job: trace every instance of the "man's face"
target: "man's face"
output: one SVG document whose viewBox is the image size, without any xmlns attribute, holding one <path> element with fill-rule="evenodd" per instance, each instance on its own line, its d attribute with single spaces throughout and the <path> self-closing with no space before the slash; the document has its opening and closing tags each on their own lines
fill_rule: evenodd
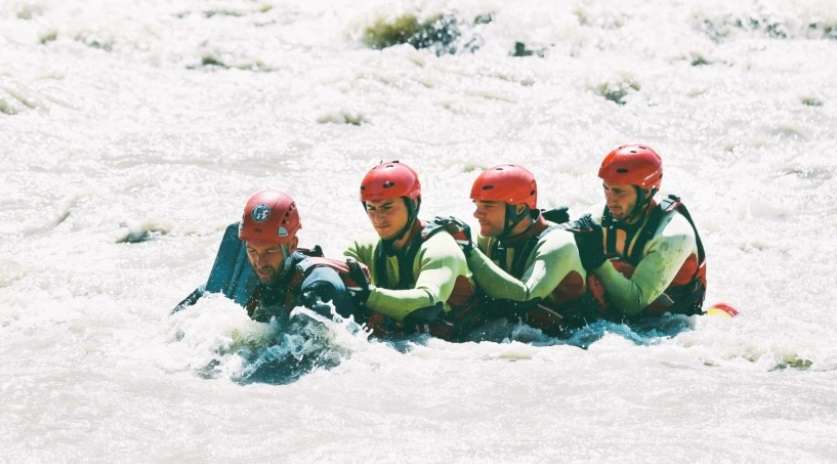
<svg viewBox="0 0 837 464">
<path fill-rule="evenodd" d="M 480 227 L 480 234 L 485 237 L 496 237 L 501 235 L 504 229 L 506 212 L 505 203 L 494 201 L 486 201 L 476 200 L 474 203 L 476 208 L 473 215 L 478 220 Z"/>
<path fill-rule="evenodd" d="M 409 216 L 405 201 L 401 198 L 395 199 L 388 199 L 380 201 L 374 201 L 366 202 L 366 208 L 367 214 L 374 228 L 381 239 L 386 240 L 394 238 L 407 224 Z"/>
<path fill-rule="evenodd" d="M 617 220 L 625 220 L 633 210 L 636 204 L 637 198 L 637 193 L 635 188 L 630 185 L 624 185 L 610 184 L 604 181 L 603 188 L 606 201 L 606 205 L 613 218 Z"/>
<path fill-rule="evenodd" d="M 285 250 L 288 247 L 277 244 L 268 244 L 253 242 L 247 242 L 246 247 L 247 255 L 252 268 L 254 269 L 260 281 L 265 284 L 270 283 L 277 275 L 281 270 L 286 257 Z"/>
</svg>

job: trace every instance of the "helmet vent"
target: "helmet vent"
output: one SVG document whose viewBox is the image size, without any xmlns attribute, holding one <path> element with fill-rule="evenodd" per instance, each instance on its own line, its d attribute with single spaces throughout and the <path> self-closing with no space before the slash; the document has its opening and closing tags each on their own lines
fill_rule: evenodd
<svg viewBox="0 0 837 464">
<path fill-rule="evenodd" d="M 395 184 L 395 183 L 389 180 L 388 180 L 384 182 L 383 187 L 386 188 L 390 188 L 394 186 Z"/>
<path fill-rule="evenodd" d="M 482 190 L 492 190 L 494 187 L 494 185 L 484 185 L 482 188 Z"/>
<path fill-rule="evenodd" d="M 617 168 L 616 171 L 621 174 L 625 174 L 629 172 L 630 171 L 626 168 Z"/>
</svg>

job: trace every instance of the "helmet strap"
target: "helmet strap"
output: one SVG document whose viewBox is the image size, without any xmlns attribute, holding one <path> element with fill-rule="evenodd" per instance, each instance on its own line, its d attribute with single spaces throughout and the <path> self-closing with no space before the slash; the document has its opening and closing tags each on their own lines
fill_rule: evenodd
<svg viewBox="0 0 837 464">
<path fill-rule="evenodd" d="M 522 220 L 531 215 L 531 210 L 527 207 L 522 211 L 518 213 L 517 209 L 517 205 L 505 204 L 505 218 L 503 230 L 498 238 L 503 239 L 509 238 L 511 235 L 513 230 Z"/>
<path fill-rule="evenodd" d="M 421 198 L 419 196 L 415 201 L 407 197 L 402 197 L 407 208 L 408 220 L 404 227 L 393 237 L 388 239 L 382 240 L 383 249 L 386 254 L 391 255 L 395 253 L 394 244 L 408 234 L 413 228 L 416 221 L 421 202 Z"/>
<path fill-rule="evenodd" d="M 625 220 L 619 222 L 629 223 L 634 219 L 639 218 L 647 209 L 650 203 L 657 191 L 657 189 L 652 189 L 647 195 L 639 186 L 633 185 L 637 196 L 637 199 L 633 208 L 627 216 Z"/>
</svg>

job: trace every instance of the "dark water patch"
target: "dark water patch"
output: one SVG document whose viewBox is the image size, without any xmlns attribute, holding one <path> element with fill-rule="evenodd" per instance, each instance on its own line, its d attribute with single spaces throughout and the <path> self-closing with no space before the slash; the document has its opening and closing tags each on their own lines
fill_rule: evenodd
<svg viewBox="0 0 837 464">
<path fill-rule="evenodd" d="M 15 115 L 19 113 L 19 110 L 13 103 L 9 102 L 2 98 L 0 98 L 0 114 L 10 115 Z"/>
<path fill-rule="evenodd" d="M 481 14 L 475 17 L 473 22 L 475 25 L 490 24 L 494 19 L 494 13 L 489 13 L 485 14 Z"/>
<path fill-rule="evenodd" d="M 136 244 L 151 241 L 167 234 L 168 230 L 155 226 L 148 225 L 137 228 L 131 230 L 121 238 L 117 239 L 115 243 L 122 244 Z"/>
<path fill-rule="evenodd" d="M 786 355 L 769 371 L 777 371 L 789 369 L 802 370 L 807 370 L 813 366 L 813 361 L 808 359 L 802 358 L 796 355 Z"/>
<path fill-rule="evenodd" d="M 338 112 L 321 115 L 315 120 L 321 124 L 345 124 L 359 126 L 366 124 L 370 122 L 367 117 L 360 113 Z"/>
<path fill-rule="evenodd" d="M 413 14 L 406 14 L 389 21 L 380 19 L 364 30 L 363 41 L 366 46 L 373 49 L 382 49 L 401 44 L 408 44 L 417 49 L 430 49 L 438 56 L 463 52 L 473 53 L 483 45 L 483 39 L 476 33 L 466 34 L 467 23 L 452 15 L 448 14 L 437 15 L 425 20 L 421 20 Z M 493 19 L 493 15 L 479 15 L 470 25 L 489 24 Z"/>
<path fill-rule="evenodd" d="M 201 66 L 217 66 L 221 67 L 225 69 L 229 69 L 229 66 L 224 63 L 219 59 L 213 56 L 204 56 L 201 60 Z"/>
<path fill-rule="evenodd" d="M 709 65 L 712 63 L 702 55 L 697 53 L 693 53 L 690 61 L 690 65 L 693 66 L 704 66 Z"/>
<path fill-rule="evenodd" d="M 833 40 L 837 40 L 837 23 L 832 24 L 828 24 L 816 22 L 813 22 L 808 25 L 808 31 L 812 33 L 816 36 L 818 35 L 825 39 Z"/>
<path fill-rule="evenodd" d="M 484 170 L 485 168 L 484 166 L 478 165 L 470 162 L 466 162 L 462 168 L 462 172 L 466 173 L 470 173 Z"/>
<path fill-rule="evenodd" d="M 202 56 L 199 64 L 187 65 L 187 69 L 194 70 L 202 69 L 207 70 L 229 70 L 234 69 L 253 72 L 273 72 L 275 69 L 258 60 L 247 62 L 247 61 L 234 64 L 229 63 L 219 56 L 215 54 L 207 54 Z"/>
<path fill-rule="evenodd" d="M 12 86 L 8 86 L 4 87 L 0 86 L 0 113 L 8 115 L 15 115 L 20 113 L 25 110 L 30 110 L 35 109 L 39 106 L 35 99 L 28 95 L 28 92 L 23 88 Z"/>
<path fill-rule="evenodd" d="M 797 141 L 806 141 L 808 137 L 801 128 L 788 125 L 781 125 L 770 128 L 766 128 L 766 131 L 770 136 L 782 139 Z"/>
<path fill-rule="evenodd" d="M 625 322 L 597 321 L 580 328 L 570 333 L 565 342 L 567 344 L 580 347 L 585 349 L 608 334 L 618 335 L 632 342 L 636 345 L 649 345 L 658 343 L 661 339 L 670 338 L 686 330 L 690 330 L 689 317 L 681 315 L 667 315 L 660 317 L 647 318 L 632 322 Z"/>
<path fill-rule="evenodd" d="M 729 38 L 738 32 L 753 33 L 762 35 L 768 38 L 780 40 L 803 38 L 814 39 L 837 40 L 837 23 L 833 24 L 822 22 L 811 22 L 806 25 L 798 25 L 797 21 L 777 18 L 767 15 L 736 16 L 730 14 L 703 18 L 699 23 L 699 29 L 715 42 L 719 43 Z"/>
<path fill-rule="evenodd" d="M 225 17 L 240 17 L 245 15 L 245 12 L 234 10 L 219 9 L 215 10 L 206 10 L 202 12 L 203 16 L 206 18 L 212 18 L 216 16 Z"/>
<path fill-rule="evenodd" d="M 557 335 L 546 334 L 539 329 L 520 322 L 512 322 L 501 320 L 492 322 L 481 327 L 469 334 L 466 340 L 476 342 L 484 341 L 503 342 L 514 341 L 531 344 L 537 346 L 570 345 L 585 349 L 589 348 L 592 344 L 609 334 L 617 335 L 637 345 L 650 345 L 658 343 L 662 339 L 672 337 L 682 332 L 690 329 L 689 317 L 682 315 L 665 315 L 658 317 L 651 317 L 629 322 L 617 322 L 600 320 L 578 327 L 566 330 L 562 333 Z"/>
<path fill-rule="evenodd" d="M 83 33 L 75 36 L 74 40 L 88 47 L 101 50 L 108 52 L 112 51 L 115 44 L 114 40 L 112 39 L 99 36 L 93 33 Z"/>
<path fill-rule="evenodd" d="M 184 11 L 178 12 L 173 15 L 175 18 L 182 19 L 186 18 L 194 14 L 196 14 L 208 19 L 215 18 L 222 18 L 226 17 L 231 18 L 238 18 L 256 14 L 267 13 L 273 9 L 272 5 L 264 4 L 254 9 L 250 9 L 240 10 L 223 8 L 209 9 L 198 11 Z"/>
<path fill-rule="evenodd" d="M 821 99 L 814 97 L 803 97 L 801 100 L 802 104 L 806 106 L 815 107 L 820 107 L 824 105 L 824 103 Z"/>
<path fill-rule="evenodd" d="M 789 37 L 786 25 L 780 22 L 767 17 L 736 17 L 729 15 L 725 16 L 712 18 L 705 18 L 702 23 L 703 32 L 712 40 L 717 43 L 721 42 L 729 37 L 735 32 L 739 31 L 763 33 L 768 37 L 778 39 L 785 39 Z"/>
<path fill-rule="evenodd" d="M 815 167 L 795 168 L 786 168 L 780 171 L 778 175 L 783 176 L 791 175 L 803 180 L 818 181 L 827 181 L 832 179 L 834 175 L 832 168 L 824 167 Z"/>
<path fill-rule="evenodd" d="M 546 47 L 534 48 L 530 48 L 523 42 L 517 41 L 514 45 L 513 49 L 510 53 L 511 56 L 516 57 L 520 57 L 537 56 L 543 58 L 546 52 Z"/>
<path fill-rule="evenodd" d="M 58 34 L 56 30 L 50 30 L 40 35 L 38 41 L 41 45 L 45 45 L 56 40 L 57 40 Z"/>
<path fill-rule="evenodd" d="M 592 89 L 594 93 L 603 97 L 608 100 L 613 102 L 623 107 L 627 103 L 626 98 L 630 95 L 640 90 L 641 88 L 639 84 L 633 80 L 627 78 L 621 80 L 604 82 L 597 85 Z"/>
</svg>

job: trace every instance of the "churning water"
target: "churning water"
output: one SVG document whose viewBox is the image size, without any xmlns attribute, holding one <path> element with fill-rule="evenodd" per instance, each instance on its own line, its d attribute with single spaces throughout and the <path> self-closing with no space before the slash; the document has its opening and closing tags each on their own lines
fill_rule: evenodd
<svg viewBox="0 0 837 464">
<path fill-rule="evenodd" d="M 834 281 L 837 217 L 837 3 L 828 0 L 791 3 L 775 0 L 713 1 L 445 1 L 110 1 L 3 0 L 0 11 L 0 462 L 262 462 L 837 462 L 837 352 L 832 331 L 837 329 Z M 695 216 L 709 251 L 709 302 L 728 301 L 742 310 L 738 318 L 671 318 L 658 330 L 598 324 L 559 344 L 519 325 L 505 342 L 451 344 L 431 338 L 399 343 L 372 341 L 350 321 L 331 323 L 300 309 L 288 327 L 255 323 L 233 302 L 214 297 L 170 318 L 170 308 L 206 278 L 225 225 L 236 221 L 247 195 L 268 186 L 294 195 L 303 216 L 302 242 L 337 256 L 354 236 L 372 232 L 356 195 L 362 174 L 379 159 L 401 159 L 419 170 L 423 186 L 423 215 L 470 215 L 469 187 L 478 169 L 502 162 L 523 163 L 539 177 L 542 207 L 569 205 L 576 214 L 600 202 L 597 162 L 610 148 L 626 142 L 648 142 L 665 157 L 664 189 L 681 195 Z M 383 24 L 421 25 L 441 14 L 418 40 L 377 50 Z"/>
</svg>

